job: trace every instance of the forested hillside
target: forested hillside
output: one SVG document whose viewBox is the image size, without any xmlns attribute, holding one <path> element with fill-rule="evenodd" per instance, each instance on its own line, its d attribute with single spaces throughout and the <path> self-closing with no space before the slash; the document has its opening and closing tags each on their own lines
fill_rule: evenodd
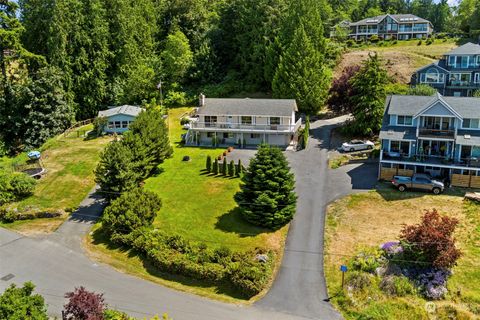
<svg viewBox="0 0 480 320">
<path fill-rule="evenodd" d="M 241 94 L 263 93 L 277 98 L 297 98 L 301 112 L 316 113 L 324 104 L 331 81 L 331 73 L 345 44 L 325 38 L 332 26 L 344 19 L 353 21 L 376 14 L 410 12 L 431 20 L 437 31 L 460 32 L 475 36 L 480 28 L 480 0 L 463 0 L 457 8 L 449 7 L 446 0 L 435 2 L 431 0 L 180 0 L 20 0 L 16 1 L 0 0 L 0 61 L 2 73 L 0 79 L 0 150 L 14 151 L 38 146 L 49 137 L 59 133 L 74 121 L 94 117 L 100 109 L 113 105 L 126 104 L 158 104 L 160 100 L 159 83 L 163 92 L 163 102 L 168 106 L 184 105 L 193 102 L 201 90 L 208 96 L 229 96 Z"/>
</svg>

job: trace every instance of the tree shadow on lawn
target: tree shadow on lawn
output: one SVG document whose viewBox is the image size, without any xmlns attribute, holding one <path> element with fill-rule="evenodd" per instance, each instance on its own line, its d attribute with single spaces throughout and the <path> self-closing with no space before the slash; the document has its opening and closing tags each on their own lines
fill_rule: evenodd
<svg viewBox="0 0 480 320">
<path fill-rule="evenodd" d="M 222 282 L 215 283 L 204 280 L 199 280 L 180 275 L 167 273 L 160 270 L 143 254 L 129 247 L 116 244 L 110 241 L 108 237 L 103 230 L 100 228 L 94 231 L 92 235 L 93 245 L 104 245 L 109 250 L 116 251 L 127 254 L 128 258 L 139 258 L 145 270 L 151 276 L 169 281 L 176 282 L 186 286 L 206 289 L 213 288 L 212 292 L 219 294 L 228 296 L 237 299 L 248 301 L 248 299 L 239 292 L 231 288 L 231 284 L 222 281 Z"/>
<path fill-rule="evenodd" d="M 268 229 L 255 226 L 244 220 L 241 214 L 239 206 L 235 208 L 231 210 L 219 217 L 215 225 L 215 228 L 229 233 L 235 233 L 242 237 L 254 237 L 260 234 L 265 233 L 272 233 L 276 231 Z"/>
</svg>

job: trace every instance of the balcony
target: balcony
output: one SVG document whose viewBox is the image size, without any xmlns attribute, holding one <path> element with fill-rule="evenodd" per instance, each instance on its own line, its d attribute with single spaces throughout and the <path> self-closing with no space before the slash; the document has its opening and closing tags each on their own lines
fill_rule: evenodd
<svg viewBox="0 0 480 320">
<path fill-rule="evenodd" d="M 420 127 L 418 136 L 421 137 L 435 138 L 454 139 L 455 137 L 455 130 L 445 130 L 435 129 L 421 128 Z"/>
<path fill-rule="evenodd" d="M 402 154 L 398 152 L 385 152 L 384 150 L 382 157 L 383 160 L 391 161 L 408 163 L 413 164 L 424 164 L 432 166 L 438 165 L 443 166 L 450 166 L 472 168 L 480 168 L 480 159 L 472 157 L 466 158 L 456 159 L 452 159 L 448 157 L 442 156 L 437 156 L 421 154 L 414 154 L 409 156 L 408 154 Z"/>
<path fill-rule="evenodd" d="M 267 124 L 252 124 L 230 123 L 208 122 L 204 122 L 192 121 L 190 125 L 190 129 L 197 129 L 201 131 L 209 131 L 217 130 L 223 132 L 233 131 L 258 132 L 272 132 L 293 133 L 297 131 L 300 127 L 302 122 L 300 118 L 295 125 Z"/>
<path fill-rule="evenodd" d="M 448 86 L 451 87 L 461 88 L 474 87 L 480 87 L 480 83 L 470 82 L 472 81 L 466 81 L 452 80 L 448 82 Z"/>
</svg>

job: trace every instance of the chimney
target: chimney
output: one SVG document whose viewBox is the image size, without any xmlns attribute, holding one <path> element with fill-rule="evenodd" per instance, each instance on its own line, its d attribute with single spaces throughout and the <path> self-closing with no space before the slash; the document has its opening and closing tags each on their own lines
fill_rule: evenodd
<svg viewBox="0 0 480 320">
<path fill-rule="evenodd" d="M 199 96 L 199 107 L 201 107 L 205 106 L 205 96 L 202 92 Z"/>
</svg>

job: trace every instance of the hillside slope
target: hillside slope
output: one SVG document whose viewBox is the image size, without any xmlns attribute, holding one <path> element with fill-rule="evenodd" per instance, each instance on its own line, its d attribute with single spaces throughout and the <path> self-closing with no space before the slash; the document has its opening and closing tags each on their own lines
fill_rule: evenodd
<svg viewBox="0 0 480 320">
<path fill-rule="evenodd" d="M 401 83 L 409 83 L 412 75 L 418 68 L 437 60 L 445 53 L 458 46 L 456 42 L 452 40 L 445 41 L 441 40 L 437 40 L 432 44 L 427 46 L 424 42 L 419 46 L 417 41 L 409 41 L 399 42 L 398 44 L 386 47 L 379 47 L 373 46 L 350 50 L 343 55 L 341 60 L 334 72 L 336 78 L 343 70 L 346 66 L 360 64 L 363 60 L 367 59 L 369 53 L 377 52 L 382 59 L 388 71 L 388 74 Z"/>
</svg>

